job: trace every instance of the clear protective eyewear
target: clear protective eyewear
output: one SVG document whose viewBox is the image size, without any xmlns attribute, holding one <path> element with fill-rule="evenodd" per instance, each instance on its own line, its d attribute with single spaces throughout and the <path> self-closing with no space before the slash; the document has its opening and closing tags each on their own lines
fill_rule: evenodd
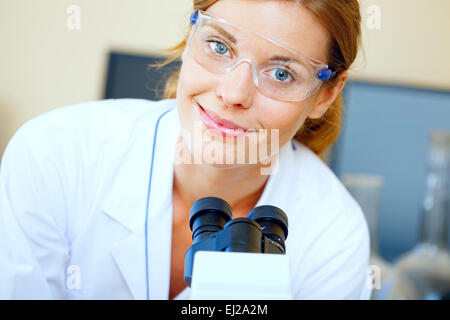
<svg viewBox="0 0 450 320">
<path fill-rule="evenodd" d="M 300 101 L 304 100 L 318 89 L 322 83 L 331 79 L 336 75 L 336 71 L 329 69 L 328 65 L 317 60 L 306 57 L 259 33 L 231 23 L 226 20 L 212 15 L 198 9 L 191 16 L 190 21 L 193 26 L 187 45 L 187 50 L 195 61 L 207 71 L 217 74 L 224 74 L 233 70 L 242 63 L 247 61 L 251 66 L 253 82 L 263 95 L 276 100 L 285 101 Z M 246 54 L 252 50 L 252 58 Z"/>
</svg>

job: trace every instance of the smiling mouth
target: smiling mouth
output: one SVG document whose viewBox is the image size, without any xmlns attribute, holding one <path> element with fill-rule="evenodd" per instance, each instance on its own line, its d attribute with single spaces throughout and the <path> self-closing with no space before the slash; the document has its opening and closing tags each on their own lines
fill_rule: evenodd
<svg viewBox="0 0 450 320">
<path fill-rule="evenodd" d="M 244 135 L 253 130 L 241 127 L 234 123 L 228 120 L 219 118 L 218 116 L 212 113 L 205 110 L 201 105 L 197 103 L 200 112 L 200 116 L 205 126 L 209 129 L 214 131 L 218 131 L 222 136 L 227 137 L 235 137 Z"/>
</svg>

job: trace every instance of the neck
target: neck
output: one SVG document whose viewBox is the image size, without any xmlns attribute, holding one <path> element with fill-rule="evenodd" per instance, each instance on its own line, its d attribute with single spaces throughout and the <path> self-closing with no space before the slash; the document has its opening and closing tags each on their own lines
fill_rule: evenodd
<svg viewBox="0 0 450 320">
<path fill-rule="evenodd" d="M 201 198 L 211 196 L 220 198 L 228 202 L 232 208 L 233 212 L 233 217 L 244 216 L 255 206 L 263 192 L 265 185 L 268 181 L 269 175 L 261 175 L 261 164 L 257 164 L 231 168 L 220 168 L 205 164 L 176 164 L 174 171 L 173 192 L 183 202 L 186 209 L 189 210 L 193 203 Z"/>
</svg>

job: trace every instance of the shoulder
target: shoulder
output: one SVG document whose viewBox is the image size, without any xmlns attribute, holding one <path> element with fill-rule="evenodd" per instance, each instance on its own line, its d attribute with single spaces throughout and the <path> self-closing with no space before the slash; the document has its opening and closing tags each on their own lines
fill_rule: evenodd
<svg viewBox="0 0 450 320">
<path fill-rule="evenodd" d="M 104 129 L 117 126 L 129 125 L 145 117 L 149 117 L 156 116 L 158 113 L 175 105 L 175 100 L 171 99 L 156 101 L 126 98 L 127 99 L 112 99 L 93 101 L 80 103 L 57 108 L 36 117 L 26 122 L 19 130 L 27 132 L 39 129 L 44 132 L 51 130 L 59 130 L 63 132 L 73 129 L 84 129 L 90 127 L 102 128 Z"/>
<path fill-rule="evenodd" d="M 26 146 L 47 153 L 60 147 L 68 148 L 80 144 L 101 145 L 118 137 L 123 139 L 131 134 L 144 122 L 151 125 L 160 113 L 175 106 L 176 102 L 172 99 L 157 101 L 152 101 L 141 99 L 130 99 L 113 99 L 85 102 L 57 108 L 29 120 L 19 128 L 9 143 L 7 149 L 11 149 L 15 146 Z"/>
<path fill-rule="evenodd" d="M 73 188 L 73 183 L 81 183 L 83 179 L 87 181 L 102 180 L 99 176 L 109 170 L 114 170 L 123 158 L 143 136 L 147 137 L 152 130 L 159 115 L 165 111 L 171 109 L 175 104 L 175 100 L 164 100 L 156 102 L 138 99 L 112 99 L 82 103 L 58 108 L 38 116 L 28 121 L 19 128 L 9 142 L 2 157 L 1 166 L 2 177 L 11 180 L 20 175 L 26 180 L 33 180 L 55 185 L 64 185 L 68 188 Z M 51 182 L 50 175 L 54 178 Z"/>
</svg>

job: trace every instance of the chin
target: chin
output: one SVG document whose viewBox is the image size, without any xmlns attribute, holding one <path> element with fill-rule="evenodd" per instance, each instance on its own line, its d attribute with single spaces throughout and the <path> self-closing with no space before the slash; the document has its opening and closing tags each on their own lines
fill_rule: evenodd
<svg viewBox="0 0 450 320">
<path fill-rule="evenodd" d="M 221 170 L 232 169 L 241 168 L 249 165 L 247 164 L 222 164 L 210 163 L 204 162 L 203 164 L 216 169 L 223 169 Z"/>
</svg>

